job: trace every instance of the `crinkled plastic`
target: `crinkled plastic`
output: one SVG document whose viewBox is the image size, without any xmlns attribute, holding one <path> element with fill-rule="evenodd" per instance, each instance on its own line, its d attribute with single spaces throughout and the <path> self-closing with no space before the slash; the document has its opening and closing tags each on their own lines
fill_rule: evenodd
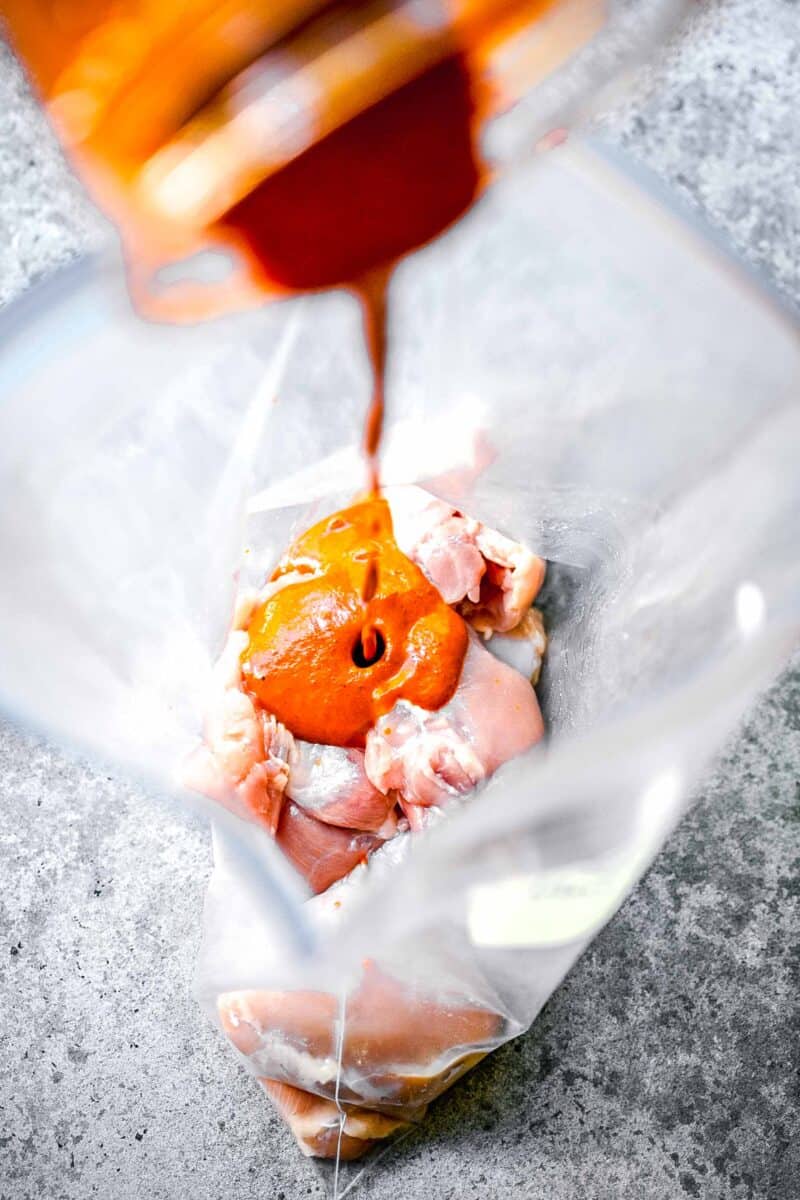
<svg viewBox="0 0 800 1200">
<path fill-rule="evenodd" d="M 386 482 L 418 482 L 528 545 L 552 563 L 542 600 L 551 638 L 540 690 L 548 742 L 507 766 L 422 836 L 402 836 L 372 857 L 370 869 L 313 901 L 261 832 L 221 812 L 215 816 L 215 867 L 207 902 L 199 991 L 215 1018 L 221 996 L 228 1031 L 256 1076 L 292 1083 L 340 1104 L 359 1140 L 350 1105 L 409 1120 L 480 1056 L 526 1028 L 589 940 L 617 908 L 683 812 L 697 774 L 792 648 L 800 619 L 800 559 L 797 554 L 800 349 L 795 321 L 741 268 L 590 145 L 577 143 L 505 180 L 452 234 L 400 267 L 393 287 Z M 308 299 L 196 329 L 162 329 L 132 317 L 116 269 L 92 266 L 51 285 L 7 313 L 0 376 L 0 561 L 0 695 L 7 710 L 168 784 L 198 734 L 210 666 L 222 646 L 237 585 L 260 579 L 294 532 L 348 500 L 364 479 L 356 444 L 369 387 L 354 301 L 344 294 Z"/>
</svg>

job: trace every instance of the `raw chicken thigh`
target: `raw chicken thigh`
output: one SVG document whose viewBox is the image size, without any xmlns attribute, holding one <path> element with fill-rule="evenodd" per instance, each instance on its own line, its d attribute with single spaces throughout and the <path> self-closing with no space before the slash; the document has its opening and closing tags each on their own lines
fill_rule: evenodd
<svg viewBox="0 0 800 1200">
<path fill-rule="evenodd" d="M 243 691 L 240 656 L 247 643 L 247 635 L 236 628 L 229 636 L 225 649 L 215 668 L 204 728 L 204 743 L 188 760 L 182 772 L 182 784 L 223 804 L 237 814 L 263 825 L 274 835 L 277 830 L 289 774 L 289 761 L 294 739 L 275 718 L 258 709 L 252 699 Z"/>
<path fill-rule="evenodd" d="M 317 897 L 308 903 L 341 905 L 342 888 L 363 886 L 368 858 L 383 845 L 390 856 L 452 800 L 469 794 L 506 762 L 537 744 L 544 731 L 534 687 L 547 643 L 540 615 L 530 607 L 544 579 L 545 563 L 524 547 L 416 487 L 388 489 L 386 495 L 329 517 L 293 543 L 260 594 L 243 596 L 224 652 L 215 669 L 201 748 L 190 758 L 183 776 L 186 783 L 268 829 Z M 406 1104 L 421 1116 L 425 1105 L 486 1052 L 502 1018 L 458 993 L 446 1001 L 406 987 L 365 962 L 361 987 L 349 998 L 341 1070 L 334 1061 L 338 998 L 324 993 L 237 992 L 220 997 L 219 1011 L 225 1033 L 250 1062 L 306 1154 L 354 1158 L 407 1123 L 390 1110 Z M 315 700 L 331 713 L 330 742 L 309 740 L 286 726 L 328 727 L 313 710 Z M 282 618 L 274 603 L 289 600 Z"/>
<path fill-rule="evenodd" d="M 448 604 L 457 605 L 461 613 L 477 631 L 489 635 L 493 632 L 506 632 L 516 627 L 529 609 L 544 580 L 546 564 L 525 547 L 476 520 L 464 516 L 452 506 L 416 486 L 387 488 L 385 494 L 390 507 L 395 538 L 400 549 L 420 567 Z"/>
<path fill-rule="evenodd" d="M 295 803 L 320 822 L 377 833 L 384 827 L 395 801 L 380 789 L 368 778 L 365 768 L 365 753 L 359 749 L 324 745 L 295 741 L 287 793 Z"/>
<path fill-rule="evenodd" d="M 289 1124 L 305 1154 L 333 1157 L 342 1131 L 341 1157 L 356 1158 L 375 1142 L 407 1126 L 407 1108 L 413 1107 L 415 1120 L 423 1116 L 428 1103 L 484 1056 L 500 1029 L 502 1017 L 453 995 L 448 1003 L 403 985 L 368 960 L 363 966 L 361 980 L 348 997 L 340 1067 L 337 1060 L 339 1002 L 335 995 L 318 992 L 240 991 L 221 996 L 219 1008 L 223 1028 L 234 1046 L 254 1064 L 261 1082 Z M 264 1069 L 276 1071 L 276 1078 L 263 1074 Z M 302 1079 L 307 1088 L 295 1086 Z"/>
<path fill-rule="evenodd" d="M 368 735 L 365 762 L 368 778 L 383 792 L 395 790 L 412 829 L 421 827 L 422 818 L 418 808 L 445 804 L 449 798 L 470 792 L 502 764 L 533 746 L 543 735 L 543 725 L 535 693 L 527 680 L 518 672 L 488 652 L 472 634 L 456 692 L 448 704 L 434 713 L 400 700 Z"/>
<path fill-rule="evenodd" d="M 337 1105 L 334 1101 L 275 1080 L 261 1077 L 260 1082 L 291 1130 L 303 1153 L 309 1156 L 329 1158 L 339 1157 L 343 1162 L 360 1157 L 375 1146 L 376 1142 L 407 1128 L 407 1122 L 364 1107 L 347 1104 Z"/>
<path fill-rule="evenodd" d="M 415 831 L 424 825 L 425 810 L 472 791 L 503 763 L 533 746 L 542 736 L 543 724 L 530 679 L 538 670 L 546 642 L 539 615 L 529 607 L 544 578 L 544 562 L 525 548 L 415 486 L 387 489 L 394 541 L 474 630 L 481 631 L 492 654 L 472 631 L 455 691 L 446 705 L 432 711 L 400 698 L 368 731 L 364 747 L 312 743 L 296 738 L 246 690 L 241 664 L 248 644 L 247 625 L 257 604 L 319 571 L 318 563 L 291 555 L 259 595 L 245 596 L 238 607 L 235 627 L 215 671 L 214 694 L 206 718 L 205 743 L 188 764 L 186 782 L 267 828 L 315 892 L 321 891 L 367 857 L 398 829 L 398 813 Z M 350 536 L 336 516 L 328 522 L 340 538 Z M 297 544 L 308 554 L 309 534 Z"/>
</svg>

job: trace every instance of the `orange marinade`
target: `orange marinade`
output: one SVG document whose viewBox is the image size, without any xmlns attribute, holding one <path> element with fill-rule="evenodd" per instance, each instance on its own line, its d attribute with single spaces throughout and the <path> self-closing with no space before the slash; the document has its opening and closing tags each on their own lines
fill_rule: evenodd
<svg viewBox="0 0 800 1200">
<path fill-rule="evenodd" d="M 246 690 L 298 738 L 315 743 L 362 747 L 369 729 L 401 698 L 427 710 L 437 710 L 449 701 L 457 686 L 467 646 L 467 631 L 463 619 L 443 601 L 438 591 L 395 543 L 389 507 L 383 499 L 372 498 L 324 519 L 294 542 L 272 575 L 273 581 L 290 574 L 293 579 L 255 609 L 248 628 L 248 645 L 241 657 Z"/>
</svg>

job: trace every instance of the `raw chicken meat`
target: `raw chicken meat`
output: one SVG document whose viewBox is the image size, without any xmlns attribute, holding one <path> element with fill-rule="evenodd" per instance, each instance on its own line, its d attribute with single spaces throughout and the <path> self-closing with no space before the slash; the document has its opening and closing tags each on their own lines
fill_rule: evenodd
<svg viewBox="0 0 800 1200">
<path fill-rule="evenodd" d="M 458 606 L 461 613 L 477 631 L 489 636 L 493 631 L 506 632 L 518 625 L 531 605 L 544 580 L 546 563 L 525 547 L 478 521 L 463 515 L 451 505 L 416 487 L 404 486 L 387 489 L 385 494 L 390 506 L 395 538 L 401 550 L 416 563 L 449 604 Z"/>
<path fill-rule="evenodd" d="M 364 752 L 359 749 L 322 745 L 295 740 L 287 795 L 299 806 L 318 820 L 333 825 L 372 832 L 380 832 L 395 804 L 395 798 L 376 789 L 367 776 L 364 765 Z"/>
<path fill-rule="evenodd" d="M 527 611 L 518 625 L 506 633 L 495 633 L 486 644 L 491 653 L 524 676 L 534 687 L 538 684 L 547 641 L 542 615 L 538 609 L 532 608 Z"/>
<path fill-rule="evenodd" d="M 409 1123 L 364 1107 L 342 1104 L 338 1107 L 333 1101 L 275 1080 L 260 1078 L 260 1082 L 291 1130 L 302 1152 L 308 1156 L 331 1158 L 338 1156 L 343 1162 L 359 1158 L 373 1147 L 376 1142 L 407 1128 Z"/>
<path fill-rule="evenodd" d="M 460 1003 L 447 1004 L 403 985 L 380 970 L 372 961 L 365 961 L 360 986 L 349 996 L 342 1057 L 343 1093 L 347 1100 L 360 1097 L 354 1078 L 390 1074 L 396 1075 L 395 1101 L 404 1102 L 409 1082 L 397 1069 L 398 1064 L 413 1064 L 415 1076 L 425 1074 L 424 1067 L 435 1067 L 441 1057 L 458 1047 L 473 1053 L 496 1034 L 501 1020 L 495 1013 Z M 321 1088 L 333 1082 L 325 1078 L 336 1055 L 337 996 L 328 993 L 244 991 L 225 994 L 220 1001 L 220 1013 L 227 1034 L 242 1053 L 253 1057 L 276 1041 L 296 1054 L 309 1055 L 322 1073 L 313 1082 Z M 389 1023 L 385 1021 L 385 1014 L 391 1011 L 396 1019 Z M 347 1080 L 350 1068 L 354 1077 Z"/>
<path fill-rule="evenodd" d="M 259 709 L 241 688 L 241 671 L 239 657 L 247 641 L 246 634 L 235 629 L 229 636 L 224 652 L 216 666 L 212 683 L 212 698 L 208 709 L 204 728 L 205 742 L 189 759 L 182 772 L 182 784 L 218 801 L 239 815 L 263 825 L 274 835 L 277 830 L 289 775 L 289 759 L 294 739 L 275 718 Z"/>
<path fill-rule="evenodd" d="M 376 833 L 384 827 L 396 800 L 376 790 L 365 775 L 363 750 L 317 745 L 296 740 L 273 716 L 264 712 L 242 688 L 240 657 L 247 643 L 247 635 L 236 627 L 228 638 L 225 648 L 215 667 L 204 728 L 205 743 L 187 760 L 182 773 L 183 784 L 216 800 L 240 815 L 255 820 L 276 835 L 285 796 L 323 823 Z M 237 607 L 237 621 L 245 620 L 254 603 L 251 595 Z"/>
<path fill-rule="evenodd" d="M 382 833 L 367 833 L 326 824 L 310 815 L 289 800 L 284 806 L 277 829 L 276 839 L 282 850 L 316 893 L 322 892 L 368 858 L 370 853 L 396 832 L 397 823 L 391 814 L 384 819 Z"/>
<path fill-rule="evenodd" d="M 297 738 L 253 696 L 241 669 L 254 612 L 285 587 L 324 578 L 318 540 L 336 535 L 349 555 L 364 554 L 357 525 L 338 513 L 294 543 L 263 590 L 241 597 L 232 633 L 214 676 L 214 695 L 205 724 L 205 745 L 191 758 L 185 781 L 267 828 L 317 897 L 308 903 L 340 911 L 347 890 L 366 880 L 366 860 L 382 846 L 373 864 L 378 873 L 409 848 L 411 833 L 428 825 L 451 800 L 467 795 L 507 761 L 531 748 L 543 736 L 543 723 L 532 683 L 538 676 L 546 641 L 540 615 L 529 607 L 544 577 L 544 562 L 523 547 L 417 488 L 388 490 L 396 543 L 439 592 L 447 618 L 465 632 L 453 609 L 468 623 L 466 647 L 449 701 L 426 709 L 376 680 L 368 686 L 383 712 L 357 744 L 322 744 Z M 337 1041 L 341 1015 L 338 996 L 322 992 L 241 991 L 220 996 L 219 1012 L 224 1032 L 250 1062 L 306 1155 L 354 1158 L 424 1114 L 425 1106 L 488 1051 L 505 1019 L 457 986 L 449 996 L 400 983 L 371 962 L 365 962 L 359 987 L 348 995 L 340 1062 Z M 388 645 L 395 634 L 407 655 L 396 676 L 434 666 L 443 649 L 435 628 L 417 642 L 401 622 L 394 634 L 377 616 L 372 627 Z M 294 651 L 278 665 L 295 670 L 298 689 L 307 683 Z M 404 561 L 393 542 L 374 571 L 388 570 L 392 554 Z M 328 661 L 314 643 L 315 669 Z M 343 694 L 332 689 L 327 702 L 341 706 Z M 313 620 L 329 620 L 324 605 Z"/>
<path fill-rule="evenodd" d="M 503 763 L 532 747 L 543 735 L 543 724 L 536 696 L 526 678 L 488 652 L 472 634 L 456 694 L 444 708 L 432 713 L 400 700 L 368 735 L 365 759 L 366 774 L 380 791 L 396 790 L 412 828 L 419 826 L 421 814 L 414 811 L 417 806 L 444 805 L 450 797 L 466 794 L 496 770 Z"/>
<path fill-rule="evenodd" d="M 540 616 L 528 607 L 541 582 L 545 564 L 524 548 L 416 487 L 388 489 L 396 542 L 413 558 L 451 606 L 458 605 L 473 627 L 491 636 L 492 656 L 472 633 L 455 693 L 445 706 L 431 711 L 401 698 L 367 733 L 366 748 L 317 744 L 297 739 L 245 690 L 241 661 L 249 640 L 246 628 L 258 603 L 317 570 L 319 564 L 301 554 L 312 533 L 295 542 L 262 592 L 244 594 L 237 606 L 233 631 L 214 673 L 214 695 L 205 723 L 205 745 L 190 759 L 184 782 L 266 827 L 316 893 L 353 868 L 396 831 L 398 804 L 413 831 L 426 824 L 428 810 L 473 790 L 507 760 L 531 747 L 543 734 L 537 699 L 526 679 L 538 672 L 545 642 Z M 333 517 L 325 530 L 353 539 L 353 527 Z"/>
<path fill-rule="evenodd" d="M 428 1104 L 481 1059 L 507 1026 L 501 1003 L 479 976 L 442 973 L 442 948 L 432 948 L 438 970 L 436 989 L 430 988 L 423 955 L 413 984 L 406 973 L 401 983 L 389 964 L 380 966 L 369 958 L 362 963 L 360 978 L 348 991 L 344 1005 L 338 994 L 313 990 L 273 991 L 249 989 L 219 995 L 218 1012 L 224 1032 L 249 1063 L 293 1131 L 305 1154 L 334 1157 L 344 1114 L 342 1157 L 354 1158 L 367 1151 L 372 1144 L 423 1118 Z M 362 901 L 368 874 L 362 867 L 307 903 L 308 915 L 320 934 L 340 924 L 345 911 Z M 378 874 L 395 869 L 411 850 L 411 834 L 401 834 L 378 850 L 372 862 Z"/>
<path fill-rule="evenodd" d="M 344 1103 L 364 1103 L 390 1113 L 399 1108 L 420 1110 L 484 1055 L 504 1022 L 499 1014 L 465 1001 L 462 996 L 434 996 L 398 982 L 369 960 L 364 963 L 360 985 L 348 995 L 339 1070 L 338 1035 L 341 1012 L 336 994 L 307 991 L 242 991 L 222 995 L 218 1007 L 223 1029 L 236 1048 L 253 1062 L 262 1079 L 274 1072 L 275 1082 L 304 1085 L 302 1090 L 333 1100 L 337 1094 Z"/>
</svg>

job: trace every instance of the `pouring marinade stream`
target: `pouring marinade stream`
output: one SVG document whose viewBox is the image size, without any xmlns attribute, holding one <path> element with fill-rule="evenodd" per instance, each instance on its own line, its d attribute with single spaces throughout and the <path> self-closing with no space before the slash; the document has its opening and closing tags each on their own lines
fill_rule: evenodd
<svg viewBox="0 0 800 1200">
<path fill-rule="evenodd" d="M 454 55 L 401 87 L 317 143 L 258 186 L 222 217 L 221 225 L 245 244 L 266 288 L 296 291 L 343 287 L 355 293 L 362 307 L 364 336 L 373 376 L 373 389 L 363 437 L 371 494 L 379 490 L 378 459 L 384 411 L 384 381 L 389 340 L 387 294 L 393 268 L 401 257 L 434 239 L 466 212 L 479 194 L 484 175 L 474 148 L 474 133 L 477 111 L 470 74 L 463 56 Z"/>
<path fill-rule="evenodd" d="M 362 306 L 364 337 L 374 382 L 362 440 L 367 467 L 368 501 L 353 522 L 369 564 L 346 564 L 352 586 L 358 588 L 353 575 L 363 575 L 360 618 L 355 616 L 353 590 L 328 562 L 327 618 L 341 627 L 348 670 L 334 689 L 332 679 L 327 679 L 325 712 L 339 716 L 325 727 L 321 716 L 311 721 L 316 741 L 356 745 L 381 709 L 388 711 L 394 697 L 425 697 L 439 708 L 454 691 L 466 648 L 466 633 L 458 636 L 439 609 L 441 661 L 427 666 L 427 692 L 420 682 L 420 642 L 436 621 L 429 584 L 400 571 L 393 553 L 388 508 L 380 503 L 379 455 L 384 416 L 384 385 L 389 338 L 387 296 L 393 266 L 400 257 L 434 238 L 468 209 L 479 192 L 482 175 L 472 142 L 475 108 L 468 68 L 457 54 L 425 72 L 320 141 L 260 185 L 225 215 L 223 223 L 245 240 L 268 285 L 295 291 L 345 285 L 356 294 Z M 295 591 L 283 605 L 277 597 L 261 615 L 265 623 L 261 636 L 262 676 L 287 677 L 281 701 L 271 708 L 295 732 L 311 720 L 300 718 L 300 700 L 287 708 L 287 697 L 303 695 L 300 679 L 321 683 L 314 665 L 318 654 L 297 632 L 297 613 L 289 611 L 299 598 Z M 275 642 L 271 653 L 263 648 L 280 628 L 280 645 L 291 635 L 294 668 L 277 669 Z M 363 696 L 376 673 L 385 685 L 369 712 L 353 698 Z M 253 680 L 252 670 L 247 681 L 270 707 L 277 685 Z M 406 646 L 398 631 L 400 596 L 411 640 Z M 350 708 L 359 708 L 360 718 L 345 734 L 341 723 Z M 388 671 L 405 671 L 405 685 L 387 685 Z M 357 641 L 365 664 L 353 669 L 353 646 Z M 302 598 L 312 609 L 311 591 L 307 585 Z M 354 624 L 361 618 L 361 634 L 355 638 Z"/>
</svg>

